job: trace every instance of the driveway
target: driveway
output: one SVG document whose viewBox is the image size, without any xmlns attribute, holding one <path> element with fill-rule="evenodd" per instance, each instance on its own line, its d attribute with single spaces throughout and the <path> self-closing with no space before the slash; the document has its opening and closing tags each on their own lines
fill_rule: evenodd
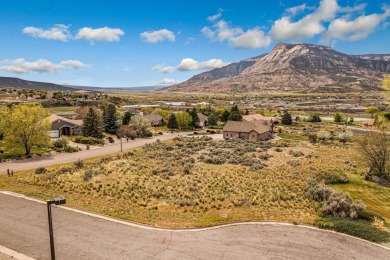
<svg viewBox="0 0 390 260">
<path fill-rule="evenodd" d="M 278 223 L 262 223 L 240 224 L 212 228 L 192 230 L 167 230 L 141 226 L 131 223 L 99 216 L 94 216 L 68 209 L 53 207 L 53 219 L 56 253 L 58 259 L 173 259 L 371 259 L 386 260 L 390 259 L 390 250 L 362 240 L 339 234 L 309 227 Z M 0 193 L 0 245 L 37 259 L 50 259 L 50 254 L 46 204 Z"/>
<path fill-rule="evenodd" d="M 114 144 L 112 145 L 106 146 L 96 149 L 88 150 L 84 150 L 79 152 L 73 153 L 63 153 L 57 154 L 50 156 L 34 157 L 34 159 L 18 160 L 10 162 L 4 163 L 0 163 L 0 174 L 6 174 L 7 169 L 18 171 L 38 168 L 39 167 L 44 167 L 52 165 L 66 163 L 79 160 L 77 159 L 85 159 L 115 153 L 120 151 L 120 144 Z M 162 141 L 173 139 L 179 135 L 183 136 L 192 133 L 190 132 L 182 132 L 180 133 L 167 133 L 163 135 L 145 139 L 138 139 L 131 141 L 127 142 L 124 139 L 123 146 L 123 150 L 125 150 L 145 145 L 145 144 L 154 142 L 158 139 Z"/>
</svg>

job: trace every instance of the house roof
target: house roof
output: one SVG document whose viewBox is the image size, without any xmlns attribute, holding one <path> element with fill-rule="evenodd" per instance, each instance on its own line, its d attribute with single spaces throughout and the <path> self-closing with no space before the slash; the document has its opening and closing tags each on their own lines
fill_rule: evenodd
<svg viewBox="0 0 390 260">
<path fill-rule="evenodd" d="M 163 120 L 163 117 L 157 114 L 150 114 L 148 115 L 143 115 L 144 118 L 150 122 L 155 121 L 159 121 Z"/>
<path fill-rule="evenodd" d="M 206 121 L 208 117 L 201 113 L 197 113 L 198 117 L 199 117 L 199 121 L 202 122 Z"/>
<path fill-rule="evenodd" d="M 59 120 L 70 123 L 75 125 L 80 126 L 84 123 L 83 122 L 82 120 L 73 120 L 69 119 L 56 115 L 52 115 L 47 118 L 50 120 L 51 124 L 52 123 Z"/>
<path fill-rule="evenodd" d="M 267 117 L 260 114 L 252 114 L 248 115 L 245 115 L 241 118 L 243 118 L 243 121 L 252 121 L 261 120 L 265 120 L 273 122 L 279 121 L 280 120 L 276 117 Z"/>
<path fill-rule="evenodd" d="M 268 121 L 262 120 L 257 120 L 255 121 L 227 121 L 227 122 L 223 128 L 223 131 L 231 132 L 235 132 L 248 133 L 252 131 L 254 131 L 260 134 L 268 132 L 272 131 L 271 130 L 271 125 Z"/>
</svg>

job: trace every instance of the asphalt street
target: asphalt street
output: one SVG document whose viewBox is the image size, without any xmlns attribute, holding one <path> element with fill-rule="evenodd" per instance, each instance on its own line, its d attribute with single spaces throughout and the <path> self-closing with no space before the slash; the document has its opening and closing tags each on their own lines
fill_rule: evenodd
<svg viewBox="0 0 390 260">
<path fill-rule="evenodd" d="M 56 207 L 53 210 L 53 220 L 57 259 L 229 259 L 371 259 L 386 260 L 390 259 L 390 251 L 368 242 L 339 234 L 302 226 L 271 223 L 258 223 L 193 230 L 166 230 L 143 227 L 132 224 L 120 223 Z M 46 204 L 40 203 L 0 193 L 0 244 L 25 255 L 38 259 L 50 259 L 50 254 Z"/>
</svg>

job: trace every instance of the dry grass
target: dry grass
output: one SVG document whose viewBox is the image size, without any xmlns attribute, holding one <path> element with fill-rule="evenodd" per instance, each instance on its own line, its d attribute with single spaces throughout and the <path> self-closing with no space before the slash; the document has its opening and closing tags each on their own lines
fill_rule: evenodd
<svg viewBox="0 0 390 260">
<path fill-rule="evenodd" d="M 49 167 L 47 174 L 37 175 L 32 171 L 17 173 L 13 179 L 1 175 L 0 188 L 14 191 L 38 198 L 45 199 L 62 194 L 67 197 L 69 206 L 88 210 L 145 224 L 166 227 L 185 227 L 204 226 L 234 221 L 257 220 L 273 220 L 306 223 L 313 223 L 317 218 L 318 205 L 304 196 L 303 191 L 308 177 L 315 174 L 342 173 L 354 174 L 360 168 L 351 161 L 355 154 L 353 145 L 327 144 L 312 145 L 306 142 L 289 142 L 258 144 L 247 142 L 213 142 L 203 139 L 182 139 L 166 143 L 157 143 L 136 149 L 129 153 L 100 158 L 87 161 L 82 169 L 78 169 L 72 164 Z M 226 158 L 225 164 L 219 165 L 205 163 L 207 157 Z M 292 151 L 302 151 L 304 156 L 295 157 Z M 307 158 L 306 156 L 313 153 L 319 157 Z M 84 180 L 84 175 L 91 175 L 90 179 Z M 258 168 L 250 166 L 256 164 Z M 228 163 L 237 160 L 234 164 Z"/>
</svg>

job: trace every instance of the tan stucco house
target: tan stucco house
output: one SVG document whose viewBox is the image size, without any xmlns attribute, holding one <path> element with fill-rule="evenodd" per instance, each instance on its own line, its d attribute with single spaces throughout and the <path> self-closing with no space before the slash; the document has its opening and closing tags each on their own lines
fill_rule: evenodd
<svg viewBox="0 0 390 260">
<path fill-rule="evenodd" d="M 269 140 L 272 136 L 273 126 L 271 122 L 260 120 L 254 121 L 228 121 L 223 128 L 223 135 L 224 139 L 229 139 L 240 138 L 255 141 L 264 141 Z"/>
</svg>

